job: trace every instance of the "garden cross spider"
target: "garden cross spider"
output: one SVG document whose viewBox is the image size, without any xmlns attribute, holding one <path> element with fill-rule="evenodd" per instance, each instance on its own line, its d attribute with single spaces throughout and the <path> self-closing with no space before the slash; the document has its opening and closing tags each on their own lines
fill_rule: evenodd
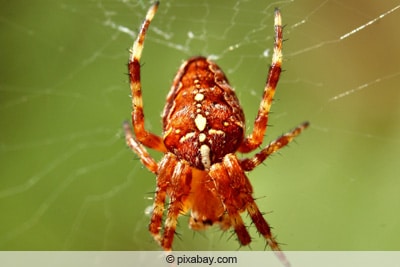
<svg viewBox="0 0 400 267">
<path fill-rule="evenodd" d="M 250 158 L 238 159 L 235 152 L 246 153 L 253 151 L 261 145 L 266 130 L 271 104 L 280 75 L 282 59 L 282 29 L 280 12 L 276 8 L 274 21 L 275 33 L 274 50 L 266 84 L 252 133 L 245 138 L 245 121 L 243 111 L 233 90 L 221 69 L 213 62 L 203 57 L 193 57 L 183 63 L 174 79 L 172 87 L 167 97 L 162 119 L 163 123 L 163 137 L 158 136 L 146 130 L 144 120 L 140 74 L 140 61 L 145 35 L 160 3 L 156 2 L 149 10 L 133 45 L 128 65 L 133 108 L 132 117 L 133 133 L 128 123 L 124 124 L 126 143 L 139 157 L 144 166 L 157 176 L 157 185 L 149 230 L 157 242 L 166 250 L 171 250 L 176 229 L 178 216 L 190 212 L 190 228 L 200 230 L 214 224 L 219 224 L 222 230 L 234 229 L 241 245 L 248 245 L 252 240 L 241 217 L 242 212 L 247 211 L 256 228 L 285 265 L 289 264 L 271 233 L 270 227 L 259 210 L 252 195 L 253 191 L 245 172 L 250 171 L 260 164 L 270 155 L 285 146 L 308 126 L 308 122 L 304 122 L 291 131 L 281 136 Z M 152 148 L 165 154 L 159 164 L 150 156 L 145 147 Z M 165 221 L 163 226 L 164 205 L 168 196 L 169 202 Z"/>
</svg>

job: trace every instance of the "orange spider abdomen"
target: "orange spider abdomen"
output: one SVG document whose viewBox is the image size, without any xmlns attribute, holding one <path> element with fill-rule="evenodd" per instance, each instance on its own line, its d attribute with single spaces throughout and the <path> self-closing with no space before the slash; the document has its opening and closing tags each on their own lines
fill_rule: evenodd
<svg viewBox="0 0 400 267">
<path fill-rule="evenodd" d="M 193 57 L 183 64 L 175 77 L 173 85 L 168 95 L 163 117 L 164 143 L 167 149 L 181 159 L 186 161 L 192 166 L 201 170 L 207 170 L 215 163 L 220 162 L 225 155 L 236 151 L 244 139 L 244 115 L 234 91 L 230 86 L 227 79 L 221 69 L 213 62 L 203 57 Z"/>
</svg>

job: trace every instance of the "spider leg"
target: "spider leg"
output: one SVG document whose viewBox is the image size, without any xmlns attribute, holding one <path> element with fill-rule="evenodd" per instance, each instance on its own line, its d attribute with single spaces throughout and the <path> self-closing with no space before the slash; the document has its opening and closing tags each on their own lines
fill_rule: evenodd
<svg viewBox="0 0 400 267">
<path fill-rule="evenodd" d="M 156 174 L 158 169 L 158 165 L 156 162 L 150 155 L 147 151 L 145 147 L 138 142 L 134 137 L 131 129 L 128 123 L 124 121 L 123 127 L 125 134 L 125 139 L 127 144 L 129 148 L 133 151 L 139 156 L 141 161 L 145 166 L 147 169 Z"/>
<path fill-rule="evenodd" d="M 162 243 L 162 238 L 160 232 L 162 228 L 162 217 L 163 219 L 165 201 L 166 201 L 167 190 L 170 183 L 170 177 L 172 176 L 176 163 L 176 159 L 168 155 L 164 156 L 159 165 L 157 180 L 157 185 L 154 200 L 153 206 L 153 210 L 149 226 L 149 230 L 155 240 L 161 245 Z"/>
<path fill-rule="evenodd" d="M 132 106 L 133 110 L 132 115 L 132 123 L 137 140 L 143 145 L 162 152 L 167 152 L 162 139 L 162 138 L 148 131 L 144 127 L 144 116 L 141 86 L 140 71 L 140 62 L 145 36 L 151 21 L 156 13 L 159 3 L 157 1 L 149 10 L 138 34 L 137 38 L 134 43 L 131 51 L 131 54 L 128 65 L 130 84 L 132 99 Z"/>
<path fill-rule="evenodd" d="M 241 200 L 240 195 L 242 194 L 242 190 L 248 189 L 240 186 L 240 182 L 238 183 L 234 182 L 228 173 L 226 168 L 223 163 L 217 163 L 212 166 L 210 170 L 209 175 L 214 181 L 217 192 L 220 197 L 223 204 L 228 215 L 227 218 L 230 218 L 230 222 L 229 225 L 232 226 L 242 246 L 248 245 L 251 241 L 251 238 L 248 232 L 240 215 L 240 212 L 242 212 L 246 204 L 244 203 L 237 202 Z"/>
<path fill-rule="evenodd" d="M 275 253 L 280 260 L 284 265 L 285 266 L 290 266 L 290 264 L 281 250 L 277 242 L 274 238 L 271 233 L 271 229 L 269 225 L 262 215 L 255 202 L 253 198 L 249 198 L 248 201 L 249 200 L 247 207 L 248 214 L 249 214 L 251 218 L 259 233 L 266 239 L 268 244 Z"/>
<path fill-rule="evenodd" d="M 297 136 L 305 129 L 309 126 L 309 122 L 304 122 L 291 131 L 281 136 L 272 142 L 266 147 L 256 154 L 251 158 L 248 158 L 240 160 L 240 165 L 244 171 L 250 171 L 252 170 L 264 161 L 267 157 L 288 144 L 290 142 Z"/>
<path fill-rule="evenodd" d="M 264 90 L 263 96 L 253 128 L 253 132 L 245 139 L 237 151 L 244 153 L 250 152 L 260 146 L 263 140 L 264 136 L 267 126 L 269 114 L 272 102 L 280 75 L 281 71 L 282 57 L 282 25 L 280 12 L 276 8 L 274 21 L 275 33 L 274 49 L 272 57 L 272 62 L 269 68 L 268 76 L 266 84 Z"/>
<path fill-rule="evenodd" d="M 171 250 L 176 228 L 178 216 L 187 210 L 187 202 L 190 192 L 190 187 L 192 175 L 192 171 L 191 166 L 183 162 L 178 161 L 174 155 L 168 152 L 164 157 L 160 165 L 159 175 L 157 178 L 157 187 L 153 214 L 150 226 L 150 230 L 156 240 L 160 242 L 163 249 L 167 251 Z M 162 238 L 159 235 L 161 228 L 162 217 L 164 209 L 164 205 L 166 194 L 169 196 L 169 205 Z"/>
<path fill-rule="evenodd" d="M 273 238 L 270 227 L 259 210 L 252 196 L 253 191 L 249 180 L 246 176 L 237 157 L 233 154 L 229 154 L 224 157 L 221 165 L 217 169 L 219 174 L 225 173 L 228 182 L 219 179 L 216 182 L 216 188 L 224 192 L 223 195 L 230 195 L 232 199 L 225 199 L 224 203 L 228 207 L 227 203 L 233 202 L 234 207 L 241 212 L 246 209 L 259 233 L 267 240 L 268 244 L 285 266 L 290 266 L 290 264 L 281 250 L 276 240 Z M 248 236 L 246 228 L 236 231 L 240 240 L 240 234 L 243 234 L 244 230 Z M 240 224 L 244 227 L 242 222 L 240 219 Z M 250 242 L 249 238 L 248 242 Z"/>
</svg>

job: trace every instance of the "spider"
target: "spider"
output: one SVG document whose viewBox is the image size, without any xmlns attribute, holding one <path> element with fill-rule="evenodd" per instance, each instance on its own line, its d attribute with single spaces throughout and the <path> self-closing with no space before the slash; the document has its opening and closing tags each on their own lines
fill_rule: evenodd
<svg viewBox="0 0 400 267">
<path fill-rule="evenodd" d="M 272 235 L 270 227 L 255 203 L 252 186 L 245 173 L 251 171 L 265 160 L 270 155 L 288 144 L 310 124 L 305 122 L 270 143 L 252 157 L 240 159 L 236 156 L 236 152 L 245 153 L 251 152 L 260 147 L 265 133 L 272 101 L 281 71 L 282 55 L 282 28 L 280 11 L 276 8 L 274 18 L 275 30 L 274 51 L 263 95 L 254 124 L 253 132 L 245 138 L 245 120 L 243 111 L 233 89 L 221 69 L 212 61 L 200 56 L 191 58 L 182 64 L 174 80 L 166 101 L 162 117 L 163 127 L 162 137 L 145 130 L 140 73 L 140 62 L 145 36 L 159 5 L 158 1 L 149 9 L 131 50 L 128 66 L 133 109 L 132 116 L 133 133 L 129 123 L 124 123 L 124 130 L 127 144 L 138 156 L 145 167 L 157 176 L 153 209 L 149 226 L 149 232 L 165 251 L 171 251 L 179 215 L 190 213 L 189 227 L 194 230 L 202 230 L 214 224 L 219 225 L 223 231 L 233 228 L 241 245 L 249 245 L 251 238 L 241 217 L 241 213 L 247 211 L 258 232 L 266 239 L 267 243 L 285 265 L 289 265 L 277 242 Z M 159 163 L 154 160 L 145 148 L 147 147 L 165 154 Z M 168 204 L 164 223 L 165 203 L 168 198 Z"/>
</svg>

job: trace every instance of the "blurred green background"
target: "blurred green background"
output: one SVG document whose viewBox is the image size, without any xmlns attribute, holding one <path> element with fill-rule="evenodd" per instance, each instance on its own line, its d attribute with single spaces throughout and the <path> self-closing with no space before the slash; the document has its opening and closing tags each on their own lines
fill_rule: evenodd
<svg viewBox="0 0 400 267">
<path fill-rule="evenodd" d="M 252 128 L 267 72 L 273 40 L 273 9 L 280 6 L 285 26 L 284 71 L 281 77 L 266 138 L 266 143 L 305 120 L 312 124 L 295 142 L 249 174 L 258 204 L 285 250 L 399 250 L 400 220 L 398 213 L 400 206 L 400 104 L 400 37 L 398 33 L 400 8 L 343 39 L 339 38 L 395 8 L 398 1 L 302 1 L 283 1 L 271 3 L 264 1 L 181 1 L 162 1 L 147 37 L 142 62 L 143 93 L 147 128 L 156 133 L 162 132 L 160 116 L 166 96 L 178 67 L 187 57 L 200 54 L 214 57 L 235 87 L 246 114 L 248 131 Z M 150 1 L 109 1 L 38 0 L 29 2 L 12 1 L 0 3 L 0 23 L 2 38 L 0 53 L 2 64 L 0 76 L 0 250 L 159 250 L 147 230 L 149 219 L 145 212 L 151 204 L 155 185 L 155 177 L 142 167 L 136 156 L 126 148 L 121 129 L 122 121 L 130 119 L 130 100 L 126 72 L 128 50 L 147 9 Z M 239 248 L 236 238 L 215 228 L 197 234 L 187 228 L 188 216 L 182 216 L 177 231 L 181 234 L 174 241 L 175 250 L 235 250 Z M 250 249 L 263 251 L 265 242 L 250 225 L 251 233 L 254 239 Z M 152 152 L 157 161 L 162 156 Z M 243 215 L 249 225 L 248 216 Z"/>
</svg>

